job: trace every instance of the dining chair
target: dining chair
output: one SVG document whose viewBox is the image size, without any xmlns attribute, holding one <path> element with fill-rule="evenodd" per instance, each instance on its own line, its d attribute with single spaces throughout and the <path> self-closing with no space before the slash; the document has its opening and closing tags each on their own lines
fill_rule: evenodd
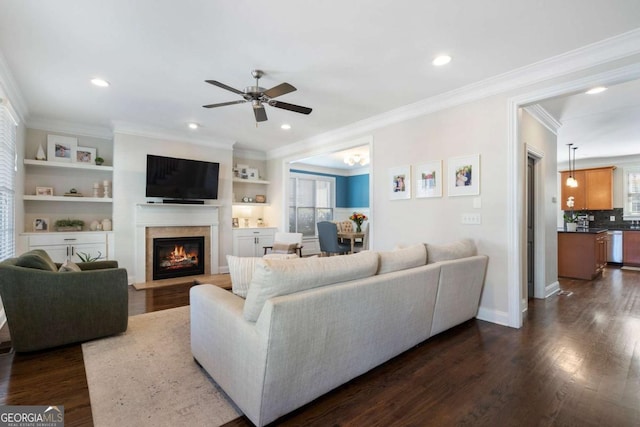
<svg viewBox="0 0 640 427">
<path fill-rule="evenodd" d="M 337 227 L 335 223 L 328 221 L 322 221 L 317 223 L 318 234 L 321 253 L 334 254 L 347 254 L 351 249 L 350 244 L 343 243 L 339 242 Z"/>
</svg>

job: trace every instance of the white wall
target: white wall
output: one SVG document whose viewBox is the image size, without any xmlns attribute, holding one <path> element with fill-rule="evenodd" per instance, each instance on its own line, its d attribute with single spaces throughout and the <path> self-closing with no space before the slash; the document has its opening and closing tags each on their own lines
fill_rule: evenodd
<svg viewBox="0 0 640 427">
<path fill-rule="evenodd" d="M 114 137 L 113 209 L 113 226 L 115 237 L 115 253 L 120 265 L 127 269 L 130 281 L 144 281 L 144 266 L 134 266 L 135 250 L 134 246 L 136 203 L 146 203 L 145 191 L 146 181 L 146 155 L 151 154 L 216 162 L 220 163 L 218 200 L 210 203 L 220 205 L 219 250 L 219 266 L 226 266 L 226 255 L 232 253 L 231 214 L 232 182 L 232 148 L 217 148 L 185 142 L 147 137 L 115 132 Z M 188 217 L 184 220 L 188 224 Z"/>
<path fill-rule="evenodd" d="M 505 96 L 496 96 L 411 119 L 375 130 L 369 135 L 359 135 L 373 139 L 370 164 L 372 193 L 371 203 L 372 250 L 392 250 L 395 246 L 421 242 L 444 244 L 466 237 L 475 239 L 479 251 L 490 258 L 481 305 L 481 316 L 495 322 L 504 324 L 508 323 L 506 230 L 507 156 L 506 148 L 507 104 Z M 443 184 L 444 197 L 390 201 L 388 168 L 408 165 L 415 166 L 429 161 L 443 160 L 443 173 L 447 172 L 448 158 L 480 154 L 481 175 L 480 196 L 447 197 L 446 180 Z M 271 197 L 274 206 L 281 206 L 285 179 L 284 158 L 269 161 L 271 189 L 279 192 Z M 481 213 L 482 225 L 461 225 L 461 214 L 469 212 Z M 272 220 L 284 220 L 282 213 L 273 211 Z M 473 200 L 479 197 L 482 205 L 480 209 L 473 208 Z"/>
</svg>

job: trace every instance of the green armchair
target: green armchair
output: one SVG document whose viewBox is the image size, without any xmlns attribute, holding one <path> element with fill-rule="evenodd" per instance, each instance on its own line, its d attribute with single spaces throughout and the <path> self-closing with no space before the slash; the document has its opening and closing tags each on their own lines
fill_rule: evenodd
<svg viewBox="0 0 640 427">
<path fill-rule="evenodd" d="M 13 347 L 16 352 L 34 351 L 93 339 L 123 332 L 128 328 L 128 286 L 126 269 L 118 268 L 117 261 L 101 261 L 77 264 L 81 271 L 58 272 L 60 264 L 54 264 L 44 250 L 32 250 L 16 258 L 11 258 L 0 262 L 0 294 L 5 310 Z"/>
</svg>

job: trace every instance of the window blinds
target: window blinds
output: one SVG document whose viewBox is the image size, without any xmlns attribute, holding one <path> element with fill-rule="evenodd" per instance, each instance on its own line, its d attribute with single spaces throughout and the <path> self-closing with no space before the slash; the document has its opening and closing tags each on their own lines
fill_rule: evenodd
<svg viewBox="0 0 640 427">
<path fill-rule="evenodd" d="M 0 261 L 15 255 L 15 181 L 17 167 L 16 150 L 16 130 L 17 124 L 6 107 L 0 104 Z"/>
</svg>

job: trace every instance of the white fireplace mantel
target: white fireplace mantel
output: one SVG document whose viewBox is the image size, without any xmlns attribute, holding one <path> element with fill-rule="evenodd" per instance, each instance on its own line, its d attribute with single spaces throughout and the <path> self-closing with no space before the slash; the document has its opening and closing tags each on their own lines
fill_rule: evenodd
<svg viewBox="0 0 640 427">
<path fill-rule="evenodd" d="M 135 239 L 135 282 L 145 282 L 146 249 L 145 244 L 146 228 L 151 227 L 194 226 L 209 226 L 211 247 L 209 251 L 210 257 L 209 263 L 212 274 L 219 274 L 219 206 L 208 204 L 202 205 L 149 203 L 149 204 L 136 204 L 135 217 L 136 234 Z"/>
</svg>

